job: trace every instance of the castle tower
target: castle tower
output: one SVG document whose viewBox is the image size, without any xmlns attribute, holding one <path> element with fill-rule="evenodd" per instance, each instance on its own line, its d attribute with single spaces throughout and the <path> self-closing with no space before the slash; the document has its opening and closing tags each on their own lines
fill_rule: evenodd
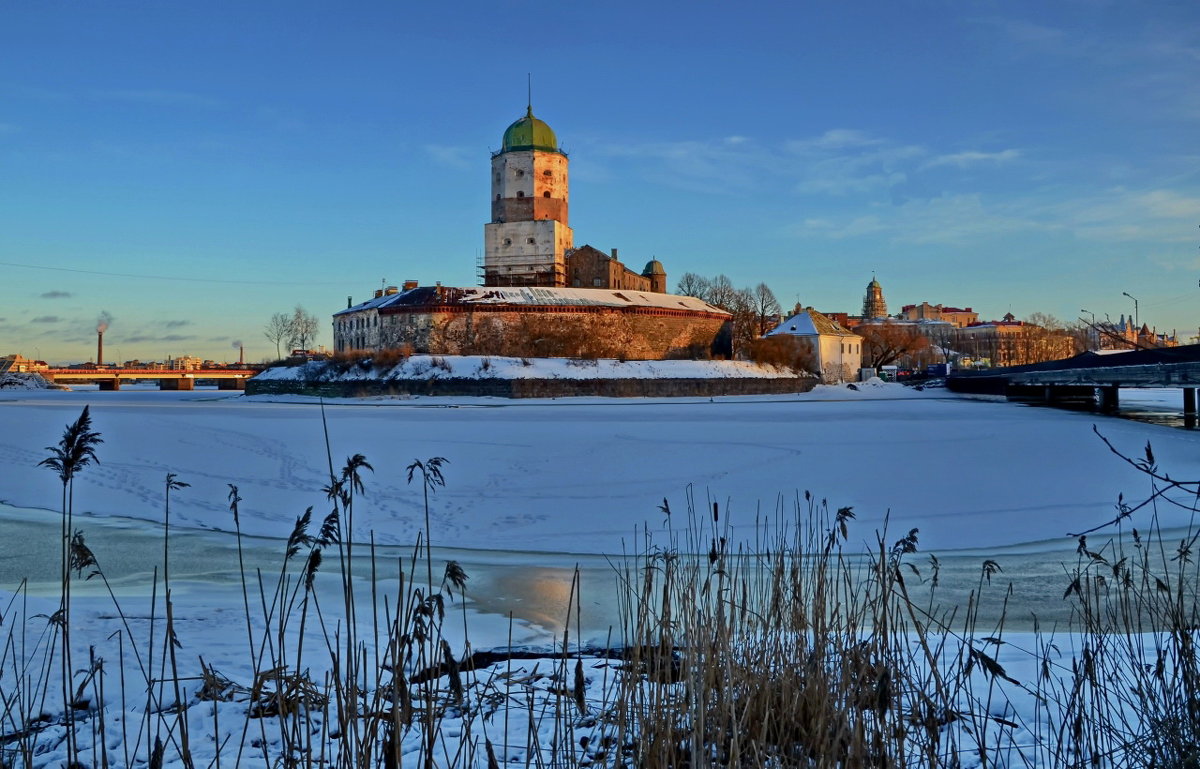
<svg viewBox="0 0 1200 769">
<path fill-rule="evenodd" d="M 667 293 L 667 275 L 661 262 L 656 259 L 652 259 L 645 267 L 642 273 L 643 277 L 648 278 L 650 283 L 650 291 L 656 293 Z"/>
<path fill-rule="evenodd" d="M 573 247 L 573 233 L 568 224 L 568 158 L 558 147 L 555 134 L 546 123 L 534 117 L 530 105 L 525 116 L 510 125 L 504 133 L 501 150 L 492 155 L 492 220 L 485 225 L 483 280 L 484 286 L 566 286 L 565 252 Z"/>
<path fill-rule="evenodd" d="M 881 285 L 873 276 L 872 281 L 868 284 L 864 298 L 862 313 L 864 319 L 886 318 L 888 315 L 886 302 L 884 299 Z"/>
</svg>

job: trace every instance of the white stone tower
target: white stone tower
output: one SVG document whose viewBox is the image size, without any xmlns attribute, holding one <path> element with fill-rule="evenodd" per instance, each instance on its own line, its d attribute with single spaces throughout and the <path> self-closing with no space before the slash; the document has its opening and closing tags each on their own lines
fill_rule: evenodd
<svg viewBox="0 0 1200 769">
<path fill-rule="evenodd" d="M 484 286 L 566 286 L 565 252 L 573 248 L 573 233 L 568 224 L 568 158 L 558 147 L 555 134 L 546 123 L 534 117 L 530 106 L 526 115 L 509 126 L 504 134 L 501 150 L 492 155 L 492 221 L 485 225 L 483 280 Z"/>
</svg>

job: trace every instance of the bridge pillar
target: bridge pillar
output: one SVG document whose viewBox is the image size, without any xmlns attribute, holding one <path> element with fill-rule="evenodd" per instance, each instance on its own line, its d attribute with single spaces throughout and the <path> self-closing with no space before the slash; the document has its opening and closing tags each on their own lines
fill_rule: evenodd
<svg viewBox="0 0 1200 769">
<path fill-rule="evenodd" d="M 1104 412 L 1116 412 L 1119 408 L 1119 387 L 1115 385 L 1099 387 L 1100 399 L 1100 410 Z"/>
<path fill-rule="evenodd" d="M 1197 411 L 1197 407 L 1196 388 L 1192 387 L 1183 387 L 1183 410 L 1185 415 L 1195 415 Z"/>
<path fill-rule="evenodd" d="M 246 380 L 241 378 L 234 379 L 218 379 L 218 390 L 240 390 L 244 391 Z"/>
<path fill-rule="evenodd" d="M 194 390 L 194 379 L 190 378 L 178 378 L 176 379 L 160 379 L 159 384 L 160 390 L 175 391 L 190 391 Z"/>
<path fill-rule="evenodd" d="M 98 386 L 100 391 L 120 391 L 120 380 L 116 378 L 112 379 L 103 379 L 98 381 Z"/>
</svg>

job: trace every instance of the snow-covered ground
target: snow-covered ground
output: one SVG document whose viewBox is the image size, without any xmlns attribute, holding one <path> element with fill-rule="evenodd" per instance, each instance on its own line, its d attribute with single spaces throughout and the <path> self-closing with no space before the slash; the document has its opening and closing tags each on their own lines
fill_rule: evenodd
<svg viewBox="0 0 1200 769">
<path fill-rule="evenodd" d="M 997 558 L 1006 567 L 1002 578 L 1021 584 L 1016 562 L 1053 570 L 1075 542 L 1066 535 L 1111 519 L 1119 495 L 1138 500 L 1148 492 L 1146 478 L 1111 454 L 1093 431 L 1093 424 L 1121 450 L 1137 456 L 1149 440 L 1160 465 L 1175 478 L 1200 478 L 1200 433 L 1087 414 L 954 397 L 941 390 L 920 391 L 876 382 L 858 388 L 822 387 L 804 395 L 695 399 L 573 399 L 538 401 L 425 398 L 331 401 L 294 397 L 251 397 L 213 390 L 173 393 L 151 389 L 0 392 L 0 501 L 11 507 L 0 516 L 0 551 L 8 564 L 22 560 L 50 584 L 57 560 L 57 518 L 60 484 L 50 471 L 36 466 L 85 404 L 105 442 L 97 450 L 100 463 L 81 472 L 74 491 L 78 521 L 102 564 L 140 559 L 155 550 L 158 524 L 167 472 L 191 485 L 172 493 L 172 527 L 229 531 L 228 483 L 240 488 L 242 529 L 268 539 L 248 542 L 255 565 L 269 564 L 305 508 L 326 509 L 326 425 L 335 469 L 359 452 L 374 466 L 354 512 L 358 538 L 409 546 L 425 526 L 421 487 L 405 480 L 411 461 L 445 456 L 445 486 L 432 494 L 431 531 L 437 559 L 456 557 L 473 573 L 503 560 L 519 569 L 478 580 L 484 588 L 467 609 L 474 649 L 513 643 L 547 646 L 560 636 L 565 610 L 510 623 L 503 614 L 503 592 L 566 609 L 573 562 L 600 572 L 601 555 L 638 550 L 637 529 L 662 530 L 664 498 L 673 512 L 672 528 L 683 531 L 688 494 L 705 506 L 714 499 L 738 536 L 748 536 L 808 490 L 834 507 L 853 506 L 852 538 L 868 549 L 887 518 L 892 540 L 917 527 L 920 552 L 967 559 Z M 191 673 L 198 655 L 240 683 L 248 679 L 239 582 L 225 570 L 234 550 L 231 537 L 197 537 L 197 549 L 172 567 L 187 576 L 173 587 L 177 628 Z M 77 589 L 77 658 L 86 659 L 88 642 L 113 659 L 116 620 L 100 585 L 89 581 Z M 1013 677 L 1032 681 L 1038 668 L 1032 635 L 1014 635 L 999 656 Z M 150 587 L 135 568 L 114 587 L 133 610 L 132 632 L 145 633 Z M 1169 407 L 1179 392 L 1144 393 L 1122 392 L 1124 404 L 1143 399 Z M 1012 692 L 1019 717 L 1036 722 L 1038 703 L 1017 689 Z M 55 601 L 34 596 L 24 615 L 53 614 Z M 1161 508 L 1165 527 L 1186 525 L 1188 512 Z M 195 755 L 206 763 L 216 756 L 215 747 L 197 741 Z M 222 705 L 222 723 L 238 724 L 236 702 Z M 446 631 L 457 652 L 465 641 L 455 622 Z M 589 687 L 604 679 L 600 663 L 589 663 Z M 329 606 L 336 605 L 337 583 L 321 583 Z M 1060 601 L 1061 584 L 1031 600 Z M 399 584 L 381 577 L 379 590 L 394 596 Z M 39 763 L 61 762 L 65 754 L 55 747 Z M 3 601 L 0 612 L 11 618 L 17 607 Z M 1064 665 L 1070 662 L 1070 641 L 1063 640 Z"/>
<path fill-rule="evenodd" d="M 1087 414 L 955 398 L 945 392 L 879 384 L 855 390 L 825 386 L 803 395 L 660 400 L 580 399 L 529 401 L 424 398 L 329 401 L 292 397 L 249 397 L 217 391 L 24 392 L 0 394 L 0 500 L 16 506 L 54 508 L 58 499 L 57 478 L 36 465 L 86 403 L 103 438 L 99 464 L 82 472 L 76 484 L 76 507 L 89 515 L 159 520 L 164 476 L 173 472 L 192 486 L 175 494 L 171 514 L 177 526 L 229 530 L 228 483 L 242 491 L 242 528 L 252 535 L 286 537 L 297 514 L 322 500 L 320 490 L 329 480 L 323 412 L 335 469 L 359 452 L 373 465 L 355 525 L 363 538 L 372 530 L 378 542 L 409 545 L 424 526 L 421 489 L 406 482 L 405 469 L 413 460 L 445 456 L 446 487 L 435 492 L 432 508 L 434 543 L 470 548 L 610 554 L 642 524 L 661 525 L 664 496 L 674 510 L 684 509 L 685 493 L 722 502 L 741 532 L 806 490 L 839 506 L 853 506 L 864 532 L 880 526 L 888 515 L 895 530 L 919 527 L 923 550 L 979 549 L 1054 540 L 1103 520 L 1121 493 L 1133 496 L 1146 489 L 1144 480 L 1113 457 L 1091 430 L 1094 424 L 1124 451 L 1138 453 L 1149 439 L 1161 463 L 1179 477 L 1200 477 L 1198 434 Z"/>
<path fill-rule="evenodd" d="M 362 365 L 339 366 L 323 362 L 312 362 L 297 366 L 271 368 L 257 376 L 264 380 L 314 379 L 321 381 L 356 381 L 366 379 L 422 379 L 433 377 L 471 379 L 566 379 L 719 378 L 789 378 L 797 376 L 792 370 L 759 365 L 745 361 L 692 360 L 639 360 L 546 358 L 534 359 L 493 356 L 444 356 L 412 355 L 394 366 L 378 370 L 366 363 Z"/>
</svg>

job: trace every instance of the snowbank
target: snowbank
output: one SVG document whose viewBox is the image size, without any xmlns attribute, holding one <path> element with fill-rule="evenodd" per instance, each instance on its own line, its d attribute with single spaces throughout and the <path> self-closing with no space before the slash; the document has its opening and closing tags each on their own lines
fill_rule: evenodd
<svg viewBox="0 0 1200 769">
<path fill-rule="evenodd" d="M 337 381 L 394 380 L 441 378 L 468 379 L 573 379 L 577 380 L 662 378 L 667 379 L 756 378 L 793 378 L 798 375 L 792 370 L 761 366 L 747 361 L 695 361 L 691 360 L 623 361 L 612 359 L 585 360 L 560 358 L 520 358 L 477 356 L 442 356 L 414 355 L 388 369 L 377 369 L 368 362 L 347 365 L 328 362 L 310 362 L 296 367 L 276 367 L 260 373 L 255 379 L 333 382 Z"/>
<path fill-rule="evenodd" d="M 53 386 L 38 374 L 12 373 L 0 374 L 0 389 L 11 390 L 39 390 L 54 389 Z"/>
</svg>

